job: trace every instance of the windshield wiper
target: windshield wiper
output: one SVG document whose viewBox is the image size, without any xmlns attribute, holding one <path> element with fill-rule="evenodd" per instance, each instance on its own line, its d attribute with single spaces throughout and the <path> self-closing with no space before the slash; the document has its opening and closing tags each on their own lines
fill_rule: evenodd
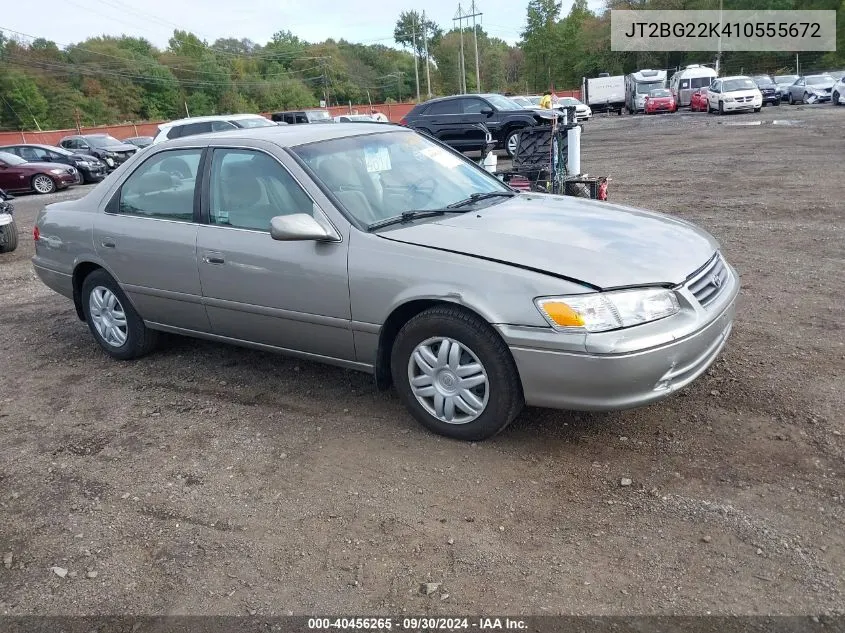
<svg viewBox="0 0 845 633">
<path fill-rule="evenodd" d="M 455 210 L 448 208 L 436 209 L 410 210 L 404 212 L 399 215 L 387 218 L 368 225 L 366 230 L 370 231 L 394 224 L 410 222 L 417 219 L 442 215 L 449 213 L 464 213 L 467 211 L 461 210 Z"/>
<path fill-rule="evenodd" d="M 486 199 L 498 197 L 505 197 L 509 198 L 518 194 L 514 191 L 492 191 L 494 192 L 476 193 L 472 194 L 471 196 L 463 200 L 447 205 L 446 209 L 453 209 L 462 207 Z"/>
</svg>

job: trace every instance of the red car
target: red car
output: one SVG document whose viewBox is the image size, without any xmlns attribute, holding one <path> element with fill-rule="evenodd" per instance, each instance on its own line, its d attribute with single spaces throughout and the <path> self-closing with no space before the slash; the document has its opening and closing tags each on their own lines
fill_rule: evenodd
<svg viewBox="0 0 845 633">
<path fill-rule="evenodd" d="M 691 97 L 690 106 L 690 110 L 693 111 L 708 112 L 708 105 L 707 88 L 701 88 L 696 90 Z"/>
<path fill-rule="evenodd" d="M 666 89 L 657 89 L 652 91 L 645 97 L 644 110 L 645 114 L 653 114 L 659 112 L 676 112 L 676 105 L 672 93 Z"/>
<path fill-rule="evenodd" d="M 79 177 L 74 167 L 62 164 L 49 162 L 29 162 L 13 154 L 6 152 L 0 152 L 0 188 L 10 192 L 28 192 L 32 191 L 45 194 L 76 184 Z"/>
</svg>

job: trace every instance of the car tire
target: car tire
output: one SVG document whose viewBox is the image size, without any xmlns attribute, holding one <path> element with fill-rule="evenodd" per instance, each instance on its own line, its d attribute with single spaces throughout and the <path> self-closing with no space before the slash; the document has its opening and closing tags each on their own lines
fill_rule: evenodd
<svg viewBox="0 0 845 633">
<path fill-rule="evenodd" d="M 719 101 L 718 108 L 718 112 L 720 116 L 723 115 L 725 115 L 724 104 L 722 101 Z"/>
<path fill-rule="evenodd" d="M 840 105 L 839 101 L 839 97 L 840 99 L 839 93 L 835 92 L 832 95 L 832 101 L 833 105 L 838 106 Z"/>
<path fill-rule="evenodd" d="M 432 432 L 448 437 L 468 441 L 479 441 L 492 437 L 501 431 L 514 419 L 524 406 L 524 399 L 517 369 L 509 349 L 493 328 L 480 317 L 458 306 L 440 305 L 424 311 L 407 322 L 398 333 L 391 354 L 391 374 L 400 398 L 414 418 Z M 469 380 L 471 386 L 461 387 L 460 380 Z M 451 414 L 452 422 L 446 421 Z"/>
<path fill-rule="evenodd" d="M 507 155 L 511 158 L 513 158 L 517 148 L 518 144 L 519 128 L 508 133 L 505 139 L 505 148 Z"/>
<path fill-rule="evenodd" d="M 31 187 L 34 192 L 41 194 L 47 194 L 54 193 L 57 189 L 57 184 L 53 178 L 44 174 L 37 174 L 31 178 Z"/>
<path fill-rule="evenodd" d="M 754 108 L 754 112 L 757 113 L 759 113 L 761 111 L 762 107 L 756 107 L 758 108 Z"/>
<path fill-rule="evenodd" d="M 16 223 L 12 218 L 12 222 L 6 225 L 0 227 L 0 248 L 0 253 L 4 253 L 13 252 L 18 247 L 18 231 Z"/>
<path fill-rule="evenodd" d="M 84 316 L 91 332 L 100 347 L 110 356 L 119 360 L 130 360 L 147 354 L 154 349 L 158 339 L 158 333 L 147 328 L 113 277 L 103 269 L 97 269 L 87 276 L 82 285 L 81 297 Z"/>
<path fill-rule="evenodd" d="M 794 98 L 791 92 L 788 95 L 787 100 L 789 105 L 795 105 Z"/>
<path fill-rule="evenodd" d="M 780 99 L 779 99 L 775 101 L 774 100 L 773 105 L 778 106 L 780 105 L 781 101 Z"/>
</svg>

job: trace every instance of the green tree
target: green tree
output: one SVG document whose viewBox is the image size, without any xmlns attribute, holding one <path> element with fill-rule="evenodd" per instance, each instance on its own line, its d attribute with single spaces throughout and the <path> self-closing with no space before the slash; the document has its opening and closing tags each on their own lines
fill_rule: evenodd
<svg viewBox="0 0 845 633">
<path fill-rule="evenodd" d="M 10 69 L 0 73 L 0 93 L 3 97 L 0 110 L 0 123 L 5 127 L 24 129 L 35 127 L 42 127 L 42 122 L 47 123 L 48 103 L 34 79 L 20 71 Z"/>
</svg>

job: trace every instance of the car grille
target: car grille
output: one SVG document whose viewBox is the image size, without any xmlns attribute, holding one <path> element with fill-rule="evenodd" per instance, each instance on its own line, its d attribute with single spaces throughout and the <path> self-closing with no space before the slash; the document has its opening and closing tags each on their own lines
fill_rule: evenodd
<svg viewBox="0 0 845 633">
<path fill-rule="evenodd" d="M 754 99 L 753 98 L 752 96 L 747 96 L 743 97 L 737 97 L 736 96 L 735 101 L 739 103 L 746 102 L 750 102 Z"/>
<path fill-rule="evenodd" d="M 686 286 L 701 305 L 705 307 L 714 301 L 728 284 L 731 275 L 721 255 L 718 253 L 706 264 L 687 279 Z"/>
</svg>

